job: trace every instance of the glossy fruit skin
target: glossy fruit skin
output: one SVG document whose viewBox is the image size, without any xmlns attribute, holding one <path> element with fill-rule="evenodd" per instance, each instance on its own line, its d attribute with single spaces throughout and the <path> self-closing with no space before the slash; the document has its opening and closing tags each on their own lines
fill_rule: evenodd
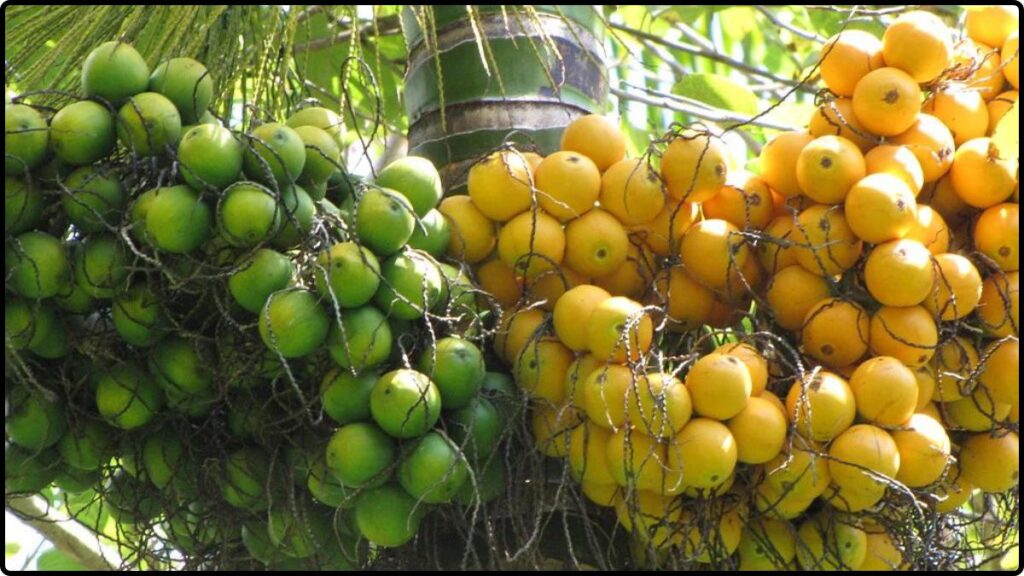
<svg viewBox="0 0 1024 576">
<path fill-rule="evenodd" d="M 122 364 L 103 373 L 98 381 L 96 393 L 96 403 L 101 416 L 115 427 L 128 430 L 140 427 L 149 422 L 164 405 L 164 394 L 149 374 L 132 364 Z"/>
<path fill-rule="evenodd" d="M 673 440 L 679 448 L 667 450 L 667 467 L 670 472 L 684 471 L 683 476 L 686 486 L 704 489 L 713 489 L 727 482 L 734 472 L 738 457 L 738 453 L 735 440 L 725 424 L 708 418 L 693 418 Z M 685 471 L 687 463 L 691 464 L 689 473 Z"/>
<path fill-rule="evenodd" d="M 392 439 L 372 422 L 358 422 L 342 426 L 335 432 L 326 448 L 326 464 L 329 472 L 346 487 L 355 488 L 375 485 L 382 481 L 383 472 L 391 465 L 396 457 L 396 448 Z"/>
<path fill-rule="evenodd" d="M 264 344 L 271 350 L 286 358 L 296 358 L 310 354 L 322 344 L 327 336 L 330 323 L 327 312 L 322 308 L 316 296 L 310 291 L 300 288 L 291 288 L 272 293 L 260 314 L 259 332 Z"/>
<path fill-rule="evenodd" d="M 933 357 L 938 338 L 938 328 L 932 314 L 922 306 L 904 307 L 892 307 L 884 306 L 875 311 L 871 318 L 869 332 L 869 346 L 871 353 L 877 356 L 893 356 L 909 367 L 917 367 L 925 364 Z"/>
<path fill-rule="evenodd" d="M 870 33 L 858 30 L 848 30 L 835 35 L 826 42 L 821 49 L 820 72 L 825 85 L 834 93 L 840 96 L 851 97 L 858 81 L 869 72 L 884 65 L 882 53 L 882 42 Z"/>
<path fill-rule="evenodd" d="M 99 233 L 111 229 L 119 224 L 123 210 L 127 202 L 127 196 L 122 184 L 115 173 L 107 172 L 88 167 L 75 169 L 66 179 L 64 185 L 70 193 L 62 196 L 61 201 L 64 213 L 77 229 L 87 234 Z"/>
<path fill-rule="evenodd" d="M 975 208 L 987 208 L 1005 201 L 1013 194 L 1015 161 L 1003 158 L 995 142 L 988 138 L 975 138 L 964 143 L 957 148 L 950 171 L 951 182 L 954 190 L 962 201 Z"/>
<path fill-rule="evenodd" d="M 749 247 L 743 242 L 740 230 L 734 225 L 724 220 L 712 220 L 700 221 L 689 228 L 680 243 L 680 254 L 684 266 L 691 277 L 705 286 L 714 290 L 726 288 L 735 270 L 742 270 L 750 255 Z"/>
<path fill-rule="evenodd" d="M 503 225 L 498 235 L 497 251 L 499 256 L 504 263 L 515 270 L 517 274 L 530 278 L 534 278 L 546 271 L 554 269 L 562 263 L 566 249 L 565 233 L 557 220 L 538 209 L 537 211 L 525 212 L 516 216 Z"/>
<path fill-rule="evenodd" d="M 163 155 L 180 141 L 182 125 L 180 115 L 172 102 L 162 95 L 154 92 L 144 92 L 134 96 L 120 108 L 117 118 L 117 132 L 119 141 L 130 153 L 143 157 Z"/>
<path fill-rule="evenodd" d="M 1019 270 L 1019 205 L 1014 203 L 1003 203 L 987 209 L 981 214 L 976 223 L 973 237 L 975 248 L 996 263 L 1002 271 L 1011 272 Z"/>
<path fill-rule="evenodd" d="M 623 362 L 628 358 L 636 360 L 650 348 L 653 338 L 653 323 L 650 317 L 642 308 L 640 304 L 623 297 L 612 297 L 597 306 L 588 321 L 587 326 L 588 338 L 587 347 L 599 361 Z"/>
<path fill-rule="evenodd" d="M 823 277 L 829 277 L 840 274 L 853 267 L 859 258 L 863 248 L 863 241 L 855 235 L 842 208 L 814 205 L 801 212 L 791 238 L 796 244 L 794 248 L 797 262 L 808 271 Z"/>
<path fill-rule="evenodd" d="M 400 465 L 398 471 L 399 482 L 410 495 L 427 503 L 445 503 L 451 501 L 470 477 L 467 462 L 458 447 L 438 432 L 429 432 L 417 442 Z"/>
<path fill-rule="evenodd" d="M 332 321 L 327 337 L 326 344 L 331 358 L 344 369 L 351 371 L 362 372 L 379 365 L 386 361 L 390 355 L 393 342 L 392 331 L 386 317 L 375 307 L 367 305 L 359 308 L 339 310 L 340 322 Z"/>
<path fill-rule="evenodd" d="M 814 140 L 814 135 L 802 132 L 783 132 L 773 137 L 762 149 L 760 157 L 762 168 L 761 176 L 773 189 L 787 198 L 797 196 L 802 192 L 796 177 L 796 161 L 805 146 Z"/>
<path fill-rule="evenodd" d="M 907 235 L 915 223 L 917 205 L 914 193 L 904 180 L 887 173 L 878 173 L 867 176 L 852 187 L 844 204 L 846 220 L 854 234 L 863 241 L 877 244 L 901 238 Z"/>
<path fill-rule="evenodd" d="M 728 154 L 724 144 L 719 138 L 708 134 L 702 134 L 691 130 L 684 132 L 669 144 L 662 157 L 661 173 L 671 196 L 677 200 L 700 202 L 711 198 L 726 181 L 727 175 L 726 159 Z"/>
<path fill-rule="evenodd" d="M 483 383 L 486 372 L 486 367 L 482 353 L 471 341 L 455 336 L 450 336 L 437 341 L 436 345 L 425 350 L 419 360 L 418 369 L 432 379 L 437 386 L 445 409 L 465 408 L 475 397 Z"/>
<path fill-rule="evenodd" d="M 566 222 L 584 215 L 593 207 L 599 196 L 601 188 L 601 174 L 594 162 L 580 153 L 561 151 L 552 154 L 542 160 L 534 175 L 538 192 L 537 201 L 541 208 L 550 215 L 562 222 Z"/>
<path fill-rule="evenodd" d="M 870 294 L 883 305 L 892 306 L 913 306 L 923 303 L 932 293 L 936 280 L 932 265 L 931 254 L 926 247 L 919 242 L 905 239 L 892 241 L 877 246 L 869 253 L 864 269 L 865 284 Z"/>
<path fill-rule="evenodd" d="M 72 280 L 70 267 L 64 244 L 58 239 L 41 231 L 30 231 L 21 234 L 7 243 L 5 250 L 5 282 L 21 297 L 33 299 L 43 299 L 55 296 L 63 291 Z"/>
<path fill-rule="evenodd" d="M 846 380 L 836 374 L 828 372 L 819 372 L 812 381 L 802 381 L 791 387 L 786 399 L 786 405 L 789 418 L 803 437 L 818 442 L 830 441 L 848 428 L 853 423 L 856 416 L 855 398 Z M 811 416 L 817 412 L 817 417 Z"/>
<path fill-rule="evenodd" d="M 858 413 L 863 419 L 881 426 L 898 426 L 904 423 L 913 415 L 918 403 L 918 384 L 913 372 L 898 360 L 892 357 L 878 356 L 865 361 L 858 366 L 851 376 L 849 384 L 856 400 Z"/>
<path fill-rule="evenodd" d="M 962 444 L 960 458 L 960 467 L 965 479 L 983 491 L 993 493 L 1002 492 L 1011 488 L 1019 483 L 1019 438 L 1017 433 L 1010 432 L 1005 434 L 991 435 L 987 433 L 973 434 Z"/>
<path fill-rule="evenodd" d="M 67 430 L 67 420 L 63 404 L 56 398 L 49 398 L 45 395 L 20 386 L 10 390 L 7 399 L 11 412 L 5 417 L 5 432 L 10 441 L 25 449 L 38 452 L 57 443 Z"/>
<path fill-rule="evenodd" d="M 49 132 L 46 122 L 36 110 L 28 106 L 20 104 L 7 104 L 5 108 L 5 176 L 17 176 L 33 169 L 42 163 L 48 148 Z"/>
<path fill-rule="evenodd" d="M 813 141 L 803 148 L 797 160 L 796 173 L 798 182 L 805 195 L 820 204 L 837 204 L 842 203 L 851 187 L 866 175 L 866 166 L 864 157 L 854 143 L 839 136 L 824 136 Z"/>
<path fill-rule="evenodd" d="M 243 146 L 227 128 L 214 124 L 200 124 L 184 133 L 178 148 L 178 158 L 181 165 L 181 175 L 190 186 L 198 190 L 209 188 L 221 190 L 238 180 L 241 174 L 243 161 Z"/>
<path fill-rule="evenodd" d="M 36 186 L 18 178 L 5 177 L 4 184 L 4 195 L 5 235 L 15 236 L 34 228 L 38 223 L 46 206 L 45 196 Z"/>
<path fill-rule="evenodd" d="M 942 20 L 932 13 L 921 11 L 912 11 L 902 15 L 886 29 L 883 39 L 883 57 L 887 65 L 898 68 L 908 73 L 916 83 L 927 83 L 936 78 L 949 64 L 953 57 L 952 33 Z"/>
<path fill-rule="evenodd" d="M 386 432 L 394 438 L 407 439 L 423 435 L 434 426 L 440 416 L 441 406 L 441 397 L 436 385 L 425 375 L 413 370 L 401 369 L 387 373 L 380 377 L 371 394 L 371 413 L 375 422 Z"/>
<path fill-rule="evenodd" d="M 407 156 L 391 163 L 378 174 L 376 182 L 378 186 L 395 190 L 407 198 L 418 216 L 422 218 L 439 203 L 443 195 L 443 190 L 441 178 L 437 170 L 429 160 L 415 156 Z"/>
<path fill-rule="evenodd" d="M 745 407 L 751 395 L 752 385 L 749 370 L 743 362 L 731 355 L 719 354 L 710 354 L 697 361 L 686 376 L 686 386 L 690 393 L 694 409 L 697 414 L 718 420 L 727 420 L 739 414 Z"/>
<path fill-rule="evenodd" d="M 287 256 L 267 248 L 261 248 L 254 253 L 252 258 L 240 265 L 239 269 L 228 278 L 228 288 L 235 301 L 243 308 L 252 314 L 259 314 L 270 295 L 279 290 L 286 288 L 293 278 L 295 271 L 294 266 Z"/>
<path fill-rule="evenodd" d="M 562 136 L 560 149 L 577 152 L 590 158 L 601 172 L 606 170 L 616 162 L 622 160 L 626 154 L 626 146 L 625 139 L 615 122 L 596 114 L 591 114 L 576 119 L 567 126 Z"/>
<path fill-rule="evenodd" d="M 245 173 L 249 178 L 266 185 L 274 184 L 287 185 L 295 182 L 301 174 L 306 160 L 306 150 L 301 136 L 293 129 L 283 124 L 267 123 L 256 128 L 249 138 L 244 139 L 245 150 L 243 156 L 243 166 Z"/>
<path fill-rule="evenodd" d="M 374 296 L 374 302 L 381 311 L 401 320 L 415 320 L 421 318 L 442 300 L 444 285 L 444 279 L 439 269 L 432 260 L 420 253 L 411 250 L 397 254 L 382 262 L 381 267 L 382 282 Z"/>
<path fill-rule="evenodd" d="M 356 234 L 361 243 L 381 258 L 398 252 L 406 244 L 413 234 L 416 224 L 413 207 L 405 197 L 395 191 L 385 188 L 370 188 L 365 192 L 356 209 L 355 224 Z"/>
<path fill-rule="evenodd" d="M 228 187 L 222 194 L 218 203 L 216 212 L 218 228 L 224 239 L 234 247 L 249 248 L 264 243 L 274 237 L 280 228 L 282 219 L 282 210 L 272 191 L 257 184 L 249 182 L 238 182 Z"/>
<path fill-rule="evenodd" d="M 881 136 L 895 136 L 904 132 L 912 126 L 917 115 L 921 110 L 921 91 L 915 80 L 901 70 L 894 68 L 880 68 L 869 73 L 858 83 L 853 96 L 853 110 L 858 120 L 869 132 Z"/>
<path fill-rule="evenodd" d="M 205 66 L 190 58 L 174 58 L 160 64 L 153 72 L 149 79 L 149 89 L 164 95 L 174 104 L 179 111 L 183 124 L 196 124 L 213 99 L 213 81 Z"/>
<path fill-rule="evenodd" d="M 599 198 L 602 208 L 613 214 L 623 225 L 628 226 L 646 223 L 654 219 L 664 208 L 666 194 L 657 173 L 641 159 L 624 159 L 610 166 L 601 176 L 601 190 Z"/>
<path fill-rule="evenodd" d="M 787 420 L 785 414 L 769 401 L 758 397 L 753 397 L 748 400 L 747 406 L 727 423 L 733 436 L 736 440 L 738 461 L 750 464 L 759 464 L 769 461 L 780 453 L 786 440 Z"/>
<path fill-rule="evenodd" d="M 839 368 L 852 364 L 858 360 L 867 352 L 870 326 L 868 313 L 855 302 L 834 298 L 829 298 L 814 305 L 804 319 L 801 329 L 801 345 L 805 353 L 820 361 L 831 368 Z"/>
<path fill-rule="evenodd" d="M 132 96 L 145 91 L 148 87 L 150 71 L 148 65 L 139 53 L 130 44 L 114 41 L 102 44 L 91 51 L 82 64 L 82 86 L 84 94 L 89 97 L 100 97 L 115 105 Z"/>
<path fill-rule="evenodd" d="M 439 212 L 444 215 L 449 224 L 450 236 L 447 253 L 452 256 L 469 264 L 477 264 L 486 258 L 492 251 L 496 242 L 496 233 L 493 222 L 484 215 L 468 196 L 450 196 L 442 200 L 438 208 Z"/>
<path fill-rule="evenodd" d="M 506 222 L 530 208 L 532 201 L 531 185 L 533 181 L 531 172 L 525 158 L 517 153 L 505 151 L 492 154 L 471 168 L 467 180 L 468 193 L 476 208 L 491 221 Z"/>
<path fill-rule="evenodd" d="M 213 224 L 213 212 L 196 191 L 185 185 L 179 185 L 170 187 L 157 189 L 146 205 L 141 204 L 142 196 L 137 200 L 135 206 L 144 208 L 145 219 L 144 234 L 153 246 L 160 250 L 176 254 L 185 254 L 198 248 L 209 238 Z"/>
<path fill-rule="evenodd" d="M 565 264 L 571 269 L 586 277 L 599 277 L 606 276 L 614 271 L 626 261 L 629 244 L 629 240 L 625 230 L 614 216 L 602 209 L 594 209 L 567 224 L 565 231 L 566 247 L 564 257 Z"/>
</svg>

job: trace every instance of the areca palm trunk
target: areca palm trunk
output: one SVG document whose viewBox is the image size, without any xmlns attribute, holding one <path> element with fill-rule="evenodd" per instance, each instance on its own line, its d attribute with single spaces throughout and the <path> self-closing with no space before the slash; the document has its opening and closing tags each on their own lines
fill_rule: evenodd
<svg viewBox="0 0 1024 576">
<path fill-rule="evenodd" d="M 464 191 L 467 170 L 475 159 L 509 140 L 546 154 L 557 150 L 563 128 L 579 116 L 600 110 L 608 95 L 608 80 L 602 59 L 601 28 L 592 6 L 542 6 L 524 7 L 482 6 L 412 6 L 403 11 L 402 20 L 409 56 L 404 101 L 409 120 L 409 153 L 429 158 L 439 167 L 449 194 Z"/>
</svg>

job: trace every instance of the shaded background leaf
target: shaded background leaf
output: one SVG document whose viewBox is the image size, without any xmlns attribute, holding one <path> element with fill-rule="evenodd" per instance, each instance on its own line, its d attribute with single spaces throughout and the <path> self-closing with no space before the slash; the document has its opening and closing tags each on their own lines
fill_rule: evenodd
<svg viewBox="0 0 1024 576">
<path fill-rule="evenodd" d="M 676 84 L 674 92 L 682 96 L 703 102 L 717 108 L 747 114 L 753 114 L 758 111 L 760 103 L 756 95 L 743 85 L 728 78 L 712 74 L 692 74 L 685 77 Z"/>
<path fill-rule="evenodd" d="M 58 549 L 50 549 L 43 553 L 38 557 L 37 564 L 39 571 L 85 571 L 86 569 L 77 561 Z"/>
</svg>

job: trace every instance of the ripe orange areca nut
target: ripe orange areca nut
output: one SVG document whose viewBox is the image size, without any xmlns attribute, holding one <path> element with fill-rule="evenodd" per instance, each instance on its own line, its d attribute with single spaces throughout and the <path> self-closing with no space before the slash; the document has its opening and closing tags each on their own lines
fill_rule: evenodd
<svg viewBox="0 0 1024 576">
<path fill-rule="evenodd" d="M 786 197 L 799 196 L 801 192 L 796 173 L 796 161 L 804 147 L 814 140 L 814 136 L 804 132 L 785 132 L 776 135 L 763 146 L 760 156 L 762 177 L 772 189 Z"/>
<path fill-rule="evenodd" d="M 752 388 L 752 396 L 760 395 L 765 389 L 768 381 L 768 369 L 767 360 L 752 345 L 744 343 L 727 343 L 716 348 L 714 352 L 730 355 L 739 359 L 746 365 L 751 376 Z"/>
<path fill-rule="evenodd" d="M 931 254 L 925 246 L 914 240 L 903 239 L 888 242 L 875 247 L 868 256 L 864 270 L 865 283 L 870 294 L 883 305 L 892 306 L 912 306 L 920 304 L 931 294 L 935 283 L 935 274 L 932 267 Z"/>
<path fill-rule="evenodd" d="M 617 219 L 604 210 L 595 209 L 568 223 L 565 230 L 566 245 L 564 259 L 569 267 L 587 277 L 601 277 L 614 272 L 626 259 L 629 246 L 629 240 L 625 230 Z"/>
<path fill-rule="evenodd" d="M 625 157 L 626 153 L 625 139 L 615 122 L 596 114 L 590 114 L 579 118 L 570 123 L 563 132 L 560 150 L 577 152 L 591 159 L 601 172 Z"/>
<path fill-rule="evenodd" d="M 794 241 L 794 219 L 793 215 L 784 214 L 773 219 L 765 229 L 757 244 L 756 249 L 758 259 L 763 269 L 769 274 L 773 274 L 787 267 L 797 264 L 796 253 L 791 243 Z"/>
<path fill-rule="evenodd" d="M 801 189 L 807 197 L 821 204 L 837 204 L 842 203 L 851 187 L 866 176 L 865 159 L 858 148 L 847 139 L 837 136 L 823 136 L 815 140 L 803 148 L 797 161 L 797 178 Z"/>
<path fill-rule="evenodd" d="M 872 317 L 870 323 L 869 346 L 872 354 L 895 357 L 908 366 L 915 367 L 923 365 L 929 361 L 935 353 L 938 336 L 938 329 L 932 315 L 923 306 L 903 307 L 894 307 L 882 306 Z"/>
<path fill-rule="evenodd" d="M 965 142 L 976 138 L 985 137 L 989 122 L 987 104 L 977 90 L 969 88 L 943 90 L 935 92 L 922 106 L 922 112 L 935 116 L 947 126 L 954 138 L 955 145 L 959 147 Z"/>
<path fill-rule="evenodd" d="M 496 242 L 496 235 L 493 222 L 486 217 L 475 205 L 469 196 L 450 196 L 441 202 L 438 209 L 448 221 L 451 229 L 448 250 L 448 254 L 472 264 L 482 261 L 492 252 Z"/>
<path fill-rule="evenodd" d="M 614 164 L 605 171 L 601 178 L 600 202 L 602 208 L 612 214 L 626 227 L 650 222 L 661 212 L 665 205 L 665 192 L 659 175 L 642 159 L 624 159 Z"/>
<path fill-rule="evenodd" d="M 854 143 L 864 154 L 877 144 L 877 138 L 858 120 L 853 107 L 853 102 L 851 98 L 842 97 L 834 99 L 829 99 L 819 106 L 809 121 L 808 128 L 809 133 L 816 138 L 829 135 L 844 137 Z"/>
<path fill-rule="evenodd" d="M 935 182 L 947 173 L 952 164 L 955 148 L 955 144 L 952 134 L 942 121 L 931 115 L 923 113 L 917 116 L 913 124 L 904 132 L 890 139 L 893 144 L 907 146 L 919 161 L 923 172 L 925 183 Z"/>
<path fill-rule="evenodd" d="M 482 161 L 476 164 L 470 169 L 467 182 L 468 193 L 477 209 L 491 220 L 504 222 L 529 209 L 531 205 L 531 172 L 528 164 L 521 154 L 510 151 L 502 151 L 492 154 Z"/>
<path fill-rule="evenodd" d="M 702 209 L 706 219 L 719 219 L 728 221 L 740 229 L 762 230 L 770 223 L 774 215 L 774 208 L 771 192 L 768 185 L 761 177 L 745 172 L 729 175 L 729 182 L 713 197 L 702 204 Z"/>
<path fill-rule="evenodd" d="M 978 307 L 978 315 L 982 325 L 992 336 L 1003 337 L 1019 334 L 1019 272 L 1009 272 L 1004 274 L 1000 273 L 990 275 L 983 283 L 981 296 Z"/>
<path fill-rule="evenodd" d="M 832 92 L 840 96 L 852 96 L 856 84 L 864 75 L 885 65 L 882 55 L 882 42 L 872 34 L 858 30 L 846 30 L 834 36 L 825 43 L 821 50 L 820 71 L 822 79 Z"/>
<path fill-rule="evenodd" d="M 891 433 L 899 451 L 901 464 L 896 479 L 910 487 L 921 487 L 926 486 L 939 479 L 946 468 L 951 454 L 951 444 L 948 434 L 940 422 L 924 414 L 914 414 L 904 423 L 903 430 L 898 430 Z"/>
<path fill-rule="evenodd" d="M 679 241 L 699 216 L 699 205 L 691 202 L 670 201 L 664 207 L 654 219 L 646 223 L 635 226 L 631 229 L 637 232 L 651 251 L 660 256 L 669 256 L 677 250 Z"/>
<path fill-rule="evenodd" d="M 933 315 L 940 316 L 942 320 L 949 321 L 966 317 L 977 307 L 981 297 L 982 287 L 982 279 L 977 269 L 970 260 L 957 254 L 947 253 L 935 256 L 936 268 L 936 293 L 925 299 L 924 305 Z"/>
<path fill-rule="evenodd" d="M 808 312 L 803 322 L 801 336 L 801 343 L 805 353 L 833 368 L 840 368 L 852 364 L 861 358 L 868 350 L 869 326 L 869 315 L 856 303 L 835 298 L 829 298 L 818 303 Z"/>
<path fill-rule="evenodd" d="M 822 371 L 805 377 L 792 385 L 786 398 L 786 407 L 790 421 L 794 422 L 797 430 L 803 438 L 820 442 L 825 442 L 834 438 L 852 425 L 856 416 L 856 407 L 854 395 L 845 379 L 833 373 Z M 811 482 L 813 478 L 806 478 L 806 482 Z"/>
<path fill-rule="evenodd" d="M 848 222 L 843 208 L 838 206 L 813 205 L 799 215 L 797 225 L 792 235 L 792 241 L 796 244 L 794 248 L 798 263 L 810 272 L 824 276 L 832 276 L 840 274 L 853 267 L 859 258 L 863 248 L 863 242 L 855 235 Z"/>
<path fill-rule="evenodd" d="M 738 228 L 724 220 L 704 220 L 692 226 L 683 237 L 680 247 L 680 253 L 684 266 L 691 277 L 709 288 L 716 289 L 724 288 L 730 280 L 730 271 L 742 269 L 749 256 L 749 247 L 745 244 Z"/>
<path fill-rule="evenodd" d="M 956 150 L 950 172 L 952 186 L 958 196 L 969 205 L 978 208 L 986 208 L 1004 201 L 1012 195 L 1015 183 L 1015 160 L 1003 158 L 994 141 L 988 138 L 976 138 L 965 143 Z"/>
<path fill-rule="evenodd" d="M 952 33 L 943 21 L 933 14 L 922 11 L 913 11 L 902 15 L 886 29 L 883 38 L 883 57 L 886 65 L 900 69 L 910 75 L 915 83 L 926 83 L 935 79 L 950 65 L 953 56 Z"/>
<path fill-rule="evenodd" d="M 498 258 L 487 261 L 475 269 L 475 277 L 481 289 L 494 298 L 503 309 L 508 309 L 514 306 L 519 300 L 523 293 L 523 283 L 516 275 L 513 269 Z"/>
<path fill-rule="evenodd" d="M 975 248 L 996 263 L 1002 271 L 1017 271 L 1019 267 L 1019 206 L 1014 203 L 1004 203 L 986 209 L 977 220 L 974 230 L 974 244 Z"/>
<path fill-rule="evenodd" d="M 537 167 L 535 177 L 538 204 L 549 214 L 562 222 L 569 221 L 586 213 L 593 207 L 599 196 L 601 184 L 601 175 L 596 165 L 588 158 L 580 153 L 565 151 L 560 151 L 552 154 L 543 159 Z"/>
<path fill-rule="evenodd" d="M 991 46 L 1001 46 L 1010 35 L 1019 29 L 1019 10 L 1016 6 L 1004 5 L 987 5 L 985 6 L 968 6 L 966 10 L 965 26 L 968 36 L 973 40 Z"/>
<path fill-rule="evenodd" d="M 728 153 L 721 139 L 706 132 L 687 130 L 669 144 L 661 158 L 661 173 L 671 196 L 679 200 L 694 202 L 701 202 L 713 197 L 725 183 L 727 175 L 726 157 Z"/>
<path fill-rule="evenodd" d="M 1003 72 L 1008 82 L 1013 86 L 1014 90 L 1019 90 L 1019 31 L 1015 29 L 1006 39 L 1001 52 L 1001 59 L 1003 63 Z"/>
<path fill-rule="evenodd" d="M 604 289 L 590 285 L 581 285 L 567 291 L 559 298 L 554 307 L 553 318 L 555 333 L 564 344 L 574 351 L 581 351 L 586 350 L 587 338 L 586 327 L 593 310 L 602 302 L 612 296 Z"/>
<path fill-rule="evenodd" d="M 921 109 L 921 91 L 915 80 L 900 69 L 888 67 L 876 70 L 868 74 L 858 83 L 853 96 L 853 110 L 859 122 L 871 133 L 882 136 L 896 136 L 908 130 L 913 124 Z"/>
<path fill-rule="evenodd" d="M 640 304 L 625 297 L 612 297 L 602 302 L 595 308 L 587 322 L 588 348 L 598 361 L 606 362 L 624 362 L 628 358 L 632 361 L 636 361 L 650 349 L 653 337 L 653 323 Z"/>
<path fill-rule="evenodd" d="M 518 274 L 531 278 L 556 267 L 562 262 L 566 246 L 565 235 L 559 222 L 538 209 L 517 215 L 502 227 L 499 233 L 497 246 L 499 257 Z"/>
<path fill-rule="evenodd" d="M 918 384 L 914 373 L 894 357 L 878 356 L 861 363 L 853 373 L 849 381 L 850 387 L 854 394 L 858 413 L 862 418 L 882 426 L 898 426 L 908 420 L 914 413 L 918 400 Z"/>
<path fill-rule="evenodd" d="M 880 173 L 867 176 L 853 186 L 847 196 L 845 204 L 845 213 L 848 224 L 858 238 L 871 243 L 879 243 L 904 237 L 915 223 L 916 207 L 915 195 L 905 181 L 888 173 Z"/>
<path fill-rule="evenodd" d="M 994 132 L 1004 116 L 1005 116 L 1019 99 L 1019 93 L 1015 90 L 1000 93 L 987 103 L 989 123 L 986 135 L 991 137 Z"/>
<path fill-rule="evenodd" d="M 930 206 L 920 203 L 917 208 L 916 221 L 904 239 L 917 241 L 924 245 L 933 255 L 941 254 L 949 251 L 950 243 L 950 231 L 942 215 Z"/>
<path fill-rule="evenodd" d="M 681 266 L 675 266 L 669 269 L 663 270 L 655 277 L 654 289 L 658 300 L 657 304 L 664 304 L 668 319 L 668 327 L 675 332 L 684 332 L 697 329 L 709 322 L 715 303 L 714 292 L 691 278 Z"/>
<path fill-rule="evenodd" d="M 712 353 L 697 361 L 686 376 L 686 386 L 690 393 L 694 410 L 700 415 L 718 420 L 726 420 L 735 416 L 743 410 L 751 396 L 752 384 L 750 372 L 742 360 L 731 355 Z"/>
<path fill-rule="evenodd" d="M 807 314 L 816 304 L 830 296 L 829 282 L 826 278 L 808 271 L 801 266 L 797 265 L 782 269 L 772 277 L 767 289 L 766 298 L 776 321 L 782 328 L 793 331 L 800 329 Z"/>
<path fill-rule="evenodd" d="M 910 148 L 906 146 L 897 146 L 885 144 L 875 147 L 864 156 L 867 174 L 888 173 L 898 177 L 905 181 L 910 187 L 915 196 L 920 193 L 924 185 L 924 174 L 920 162 Z"/>
</svg>

